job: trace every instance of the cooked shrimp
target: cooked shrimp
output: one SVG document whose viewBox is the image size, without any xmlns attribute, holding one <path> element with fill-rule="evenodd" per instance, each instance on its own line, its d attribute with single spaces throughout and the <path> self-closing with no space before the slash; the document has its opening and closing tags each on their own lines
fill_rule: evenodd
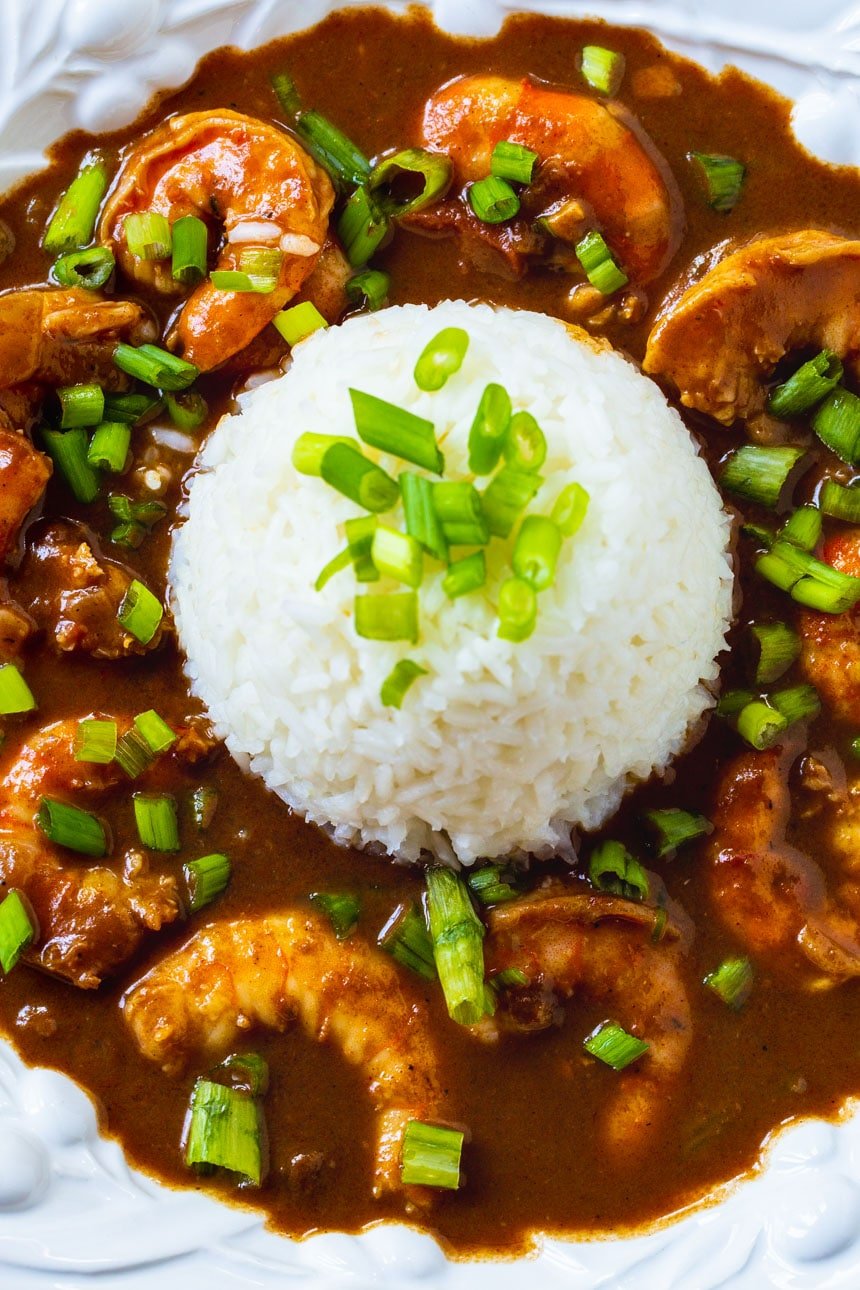
<svg viewBox="0 0 860 1290">
<path fill-rule="evenodd" d="M 100 222 L 100 240 L 113 248 L 126 276 L 168 294 L 183 290 L 172 277 L 169 263 L 137 258 L 129 251 L 123 225 L 128 214 L 149 211 L 161 213 L 170 221 L 192 214 L 223 225 L 225 241 L 217 259 L 219 269 L 238 269 L 241 249 L 248 246 L 273 246 L 282 250 L 282 264 L 277 289 L 267 294 L 221 291 L 207 280 L 194 289 L 179 316 L 172 339 L 185 357 L 203 370 L 214 368 L 249 343 L 300 289 L 314 269 L 325 239 L 334 193 L 329 177 L 295 141 L 281 129 L 226 109 L 171 117 L 128 153 Z"/>
<path fill-rule="evenodd" d="M 427 104 L 423 121 L 423 138 L 428 147 L 450 155 L 460 185 L 488 176 L 493 149 L 501 139 L 521 144 L 537 152 L 543 167 L 550 167 L 558 197 L 577 198 L 582 205 L 582 231 L 596 221 L 610 248 L 632 280 L 646 284 L 663 270 L 677 247 L 681 229 L 680 206 L 670 179 L 664 173 L 653 147 L 624 119 L 618 105 L 607 106 L 589 97 L 500 76 L 476 75 L 458 79 L 438 91 Z"/>
<path fill-rule="evenodd" d="M 5 561 L 15 546 L 25 519 L 41 498 L 52 471 L 51 463 L 45 455 L 37 451 L 26 436 L 13 430 L 0 427 L 0 562 Z"/>
<path fill-rule="evenodd" d="M 801 664 L 808 679 L 816 688 L 832 714 L 842 720 L 860 724 L 860 607 L 837 615 L 805 611 L 798 616 L 798 625 L 802 641 Z M 860 529 L 853 529 L 830 539 L 825 545 L 821 558 L 842 572 L 860 578 Z"/>
<path fill-rule="evenodd" d="M 37 288 L 11 290 L 0 295 L 0 387 L 6 388 L 31 382 L 62 385 L 85 381 L 96 382 L 107 389 L 125 388 L 129 380 L 113 365 L 112 356 L 116 341 L 126 340 L 136 343 L 155 338 L 154 325 L 142 306 L 133 301 L 103 298 L 87 289 Z"/>
<path fill-rule="evenodd" d="M 18 890 L 26 897 L 36 916 L 39 932 L 26 960 L 83 988 L 94 988 L 137 951 L 147 932 L 158 930 L 180 916 L 177 878 L 149 873 L 144 856 L 130 852 L 121 871 L 102 864 L 67 863 L 67 854 L 47 840 L 34 821 L 42 796 L 91 802 L 125 778 L 117 763 L 104 766 L 75 760 L 76 720 L 62 720 L 45 727 L 19 745 L 4 763 L 0 792 L 0 888 Z M 122 734 L 131 722 L 117 720 Z M 178 757 L 185 755 L 183 741 Z"/>
<path fill-rule="evenodd" d="M 745 754 L 732 764 L 723 778 L 712 817 L 716 829 L 710 840 L 709 888 L 715 914 L 750 952 L 784 973 L 809 975 L 810 964 L 828 985 L 860 974 L 860 875 L 856 846 L 831 849 L 843 864 L 844 874 L 829 884 L 818 865 L 787 843 L 785 836 L 791 805 L 787 776 L 793 754 L 776 749 Z M 853 821 L 858 809 L 848 799 L 830 810 L 829 823 L 836 841 L 845 834 L 846 812 L 851 813 L 850 834 L 856 844 L 859 821 Z"/>
<path fill-rule="evenodd" d="M 763 412 L 767 393 L 763 383 L 786 353 L 799 348 L 831 349 L 855 365 L 860 353 L 860 241 L 848 240 L 814 228 L 758 240 L 726 257 L 666 307 L 649 336 L 643 367 L 648 374 L 666 379 L 678 390 L 682 404 L 706 413 L 728 426 L 737 418 L 747 419 Z"/>
<path fill-rule="evenodd" d="M 378 1119 L 375 1194 L 399 1188 L 399 1159 L 402 1133 L 409 1118 L 432 1119 L 441 1115 L 443 1101 L 429 1021 L 425 1008 L 404 990 L 396 965 L 381 952 L 355 937 L 337 942 L 327 920 L 310 911 L 296 910 L 267 917 L 210 924 L 153 968 L 127 992 L 123 1001 L 124 1016 L 142 1053 L 169 1073 L 179 1073 L 190 1061 L 212 1060 L 226 1053 L 239 1036 L 255 1025 L 282 1031 L 296 1018 L 307 1035 L 321 1041 L 331 1038 L 349 1063 L 363 1070 Z"/>
<path fill-rule="evenodd" d="M 683 1069 L 692 1035 L 689 1003 L 681 974 L 679 932 L 669 922 L 662 940 L 654 941 L 656 910 L 612 895 L 569 894 L 551 888 L 530 898 L 499 906 L 490 912 L 486 952 L 488 973 L 516 967 L 526 975 L 527 987 L 509 992 L 509 1012 L 502 1011 L 479 1027 L 485 1038 L 504 1028 L 524 1028 L 518 1019 L 537 988 L 565 998 L 578 992 L 607 1006 L 611 1018 L 650 1044 L 649 1053 L 619 1077 L 604 1120 L 603 1135 L 611 1152 L 625 1155 L 648 1146 L 682 1084 Z M 538 1024 L 548 1025 L 553 1018 L 547 1007 L 539 1003 Z M 531 1018 L 525 1028 L 535 1028 Z"/>
</svg>

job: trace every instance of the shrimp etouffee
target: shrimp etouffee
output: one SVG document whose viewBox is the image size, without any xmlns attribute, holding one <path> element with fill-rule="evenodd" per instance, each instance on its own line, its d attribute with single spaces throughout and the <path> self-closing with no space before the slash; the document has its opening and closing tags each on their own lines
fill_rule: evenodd
<svg viewBox="0 0 860 1290">
<path fill-rule="evenodd" d="M 426 16 L 356 8 L 256 51 L 217 50 L 123 131 L 60 139 L 45 168 L 0 201 L 0 1031 L 30 1063 L 66 1071 L 97 1099 L 103 1128 L 152 1176 L 263 1211 L 277 1232 L 354 1231 L 385 1218 L 431 1231 L 452 1255 L 520 1255 L 544 1234 L 622 1234 L 652 1226 L 754 1169 L 773 1129 L 808 1115 L 837 1118 L 860 1079 L 860 173 L 815 161 L 791 136 L 788 103 L 731 68 L 716 79 L 639 31 L 520 14 L 493 39 L 466 42 L 439 32 Z M 507 857 L 461 869 L 352 852 L 297 816 L 233 760 L 188 688 L 167 585 L 170 544 L 197 451 L 241 388 L 290 367 L 295 346 L 357 313 L 454 297 L 546 313 L 624 354 L 662 387 L 711 470 L 732 519 L 736 612 L 709 713 L 662 779 L 637 784 L 598 833 L 578 833 L 565 856 Z"/>
</svg>

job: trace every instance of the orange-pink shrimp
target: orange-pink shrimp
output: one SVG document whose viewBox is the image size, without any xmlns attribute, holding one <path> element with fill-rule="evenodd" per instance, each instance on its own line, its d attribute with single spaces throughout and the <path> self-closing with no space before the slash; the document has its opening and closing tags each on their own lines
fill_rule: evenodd
<svg viewBox="0 0 860 1290">
<path fill-rule="evenodd" d="M 211 226 L 222 225 L 225 241 L 218 254 L 219 269 L 238 269 L 241 250 L 250 246 L 279 248 L 283 256 L 276 290 L 262 294 L 218 290 L 208 279 L 193 290 L 181 311 L 170 342 L 202 370 L 214 368 L 252 341 L 299 290 L 314 269 L 326 239 L 334 192 L 328 176 L 298 144 L 281 129 L 233 111 L 221 110 L 187 114 L 168 119 L 128 153 L 100 220 L 99 239 L 113 249 L 127 277 L 170 294 L 184 289 L 173 280 L 169 262 L 134 257 L 127 244 L 124 227 L 127 215 L 152 210 L 172 221 L 194 214 Z"/>
<path fill-rule="evenodd" d="M 678 929 L 668 922 L 661 940 L 654 940 L 657 910 L 613 895 L 576 893 L 550 888 L 532 897 L 496 907 L 489 915 L 489 929 L 485 947 L 488 973 L 516 967 L 525 975 L 527 986 L 507 992 L 508 1009 L 481 1023 L 477 1032 L 486 1039 L 501 1029 L 533 1028 L 551 1023 L 553 1013 L 539 1002 L 537 1020 L 519 1021 L 535 998 L 535 990 L 564 998 L 579 994 L 605 1005 L 612 1019 L 650 1044 L 648 1054 L 616 1079 L 617 1083 L 604 1118 L 602 1132 L 608 1150 L 618 1156 L 646 1149 L 682 1089 L 684 1066 L 692 1036 L 690 1007 L 681 971 L 681 942 Z"/>
<path fill-rule="evenodd" d="M 428 148 L 449 154 L 454 165 L 455 181 L 462 185 L 488 176 L 494 146 L 504 139 L 536 151 L 542 165 L 558 172 L 552 184 L 582 204 L 582 231 L 597 224 L 612 251 L 634 284 L 644 284 L 660 274 L 677 248 L 681 232 L 681 207 L 671 177 L 650 142 L 625 119 L 618 105 L 606 105 L 593 98 L 516 79 L 477 74 L 456 80 L 440 89 L 427 103 L 423 120 L 423 139 Z"/>
<path fill-rule="evenodd" d="M 802 642 L 801 665 L 810 683 L 814 685 L 832 714 L 844 721 L 860 724 L 860 607 L 838 615 L 824 614 L 805 611 L 798 616 L 798 626 Z M 836 569 L 853 576 L 860 577 L 860 529 L 851 529 L 830 539 L 825 545 L 822 558 Z"/>
</svg>

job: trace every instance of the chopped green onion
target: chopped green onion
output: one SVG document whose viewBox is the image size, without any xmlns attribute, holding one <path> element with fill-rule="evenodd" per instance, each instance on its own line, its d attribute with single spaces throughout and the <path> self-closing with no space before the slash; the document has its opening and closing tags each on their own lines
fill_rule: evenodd
<svg viewBox="0 0 860 1290">
<path fill-rule="evenodd" d="M 268 294 L 274 291 L 278 281 L 269 277 L 262 277 L 239 270 L 213 270 L 210 274 L 210 282 L 216 289 L 226 292 Z"/>
<path fill-rule="evenodd" d="M 148 710 L 134 717 L 134 725 L 153 753 L 157 755 L 169 749 L 177 740 L 177 736 L 174 731 L 155 710 Z"/>
<path fill-rule="evenodd" d="M 762 700 L 754 699 L 743 707 L 737 717 L 738 732 L 749 745 L 760 751 L 771 747 L 780 737 L 788 726 L 788 721 L 781 713 Z"/>
<path fill-rule="evenodd" d="M 194 1087 L 186 1148 L 186 1161 L 188 1165 L 218 1166 L 242 1176 L 257 1187 L 262 1181 L 262 1136 L 260 1112 L 256 1100 L 245 1093 L 209 1080 L 199 1078 Z"/>
<path fill-rule="evenodd" d="M 239 1089 L 252 1097 L 261 1097 L 267 1093 L 269 1085 L 269 1065 L 259 1053 L 250 1052 L 239 1054 L 231 1054 L 221 1062 L 217 1069 L 228 1074 L 231 1079 L 230 1087 Z"/>
<path fill-rule="evenodd" d="M 420 543 L 413 537 L 385 525 L 379 524 L 374 532 L 371 549 L 371 560 L 380 573 L 416 589 L 420 587 L 423 579 L 423 550 Z"/>
<path fill-rule="evenodd" d="M 516 880 L 514 873 L 511 869 L 498 864 L 488 864 L 470 872 L 467 879 L 468 885 L 471 891 L 481 904 L 486 906 L 509 902 L 518 898 L 521 893 L 519 887 L 514 884 Z"/>
<path fill-rule="evenodd" d="M 860 737 L 853 739 L 850 745 L 851 753 L 856 759 L 860 760 Z"/>
<path fill-rule="evenodd" d="M 592 852 L 589 863 L 589 878 L 592 884 L 600 890 L 618 894 L 630 900 L 641 901 L 647 899 L 649 892 L 649 882 L 645 870 L 619 841 L 608 840 L 599 844 Z"/>
<path fill-rule="evenodd" d="M 709 206 L 715 211 L 726 213 L 734 208 L 741 196 L 746 173 L 746 165 L 731 156 L 716 154 L 709 154 L 693 151 L 688 155 L 699 168 Z"/>
<path fill-rule="evenodd" d="M 726 718 L 736 716 L 748 704 L 756 698 L 755 694 L 750 691 L 737 689 L 727 691 L 722 694 L 714 709 L 716 715 Z"/>
<path fill-rule="evenodd" d="M 437 391 L 445 385 L 450 376 L 456 373 L 461 367 L 469 345 L 469 335 L 464 329 L 457 327 L 449 327 L 443 329 L 429 341 L 422 351 L 415 365 L 414 378 L 417 385 L 422 391 Z"/>
<path fill-rule="evenodd" d="M 35 710 L 37 705 L 34 695 L 15 663 L 0 664 L 0 715 L 13 715 L 25 713 Z"/>
<path fill-rule="evenodd" d="M 105 856 L 107 852 L 107 839 L 105 829 L 101 821 L 93 814 L 63 802 L 43 797 L 36 818 L 37 825 L 51 842 L 82 854 L 97 858 Z"/>
<path fill-rule="evenodd" d="M 93 502 L 98 495 L 100 487 L 99 476 L 88 461 L 88 442 L 86 432 L 82 427 L 64 432 L 45 430 L 41 432 L 44 446 L 61 476 L 65 480 L 77 501 L 87 504 Z"/>
<path fill-rule="evenodd" d="M 746 500 L 772 508 L 777 505 L 783 488 L 792 470 L 804 455 L 804 449 L 787 446 L 772 446 L 744 445 L 732 453 L 723 466 L 719 478 L 720 482 L 725 489 Z"/>
<path fill-rule="evenodd" d="M 133 503 L 131 499 L 121 494 L 111 494 L 108 498 L 108 506 L 114 516 L 122 521 L 120 525 L 111 532 L 111 541 L 134 548 L 139 547 L 149 531 L 167 514 L 164 504 L 155 500 Z"/>
<path fill-rule="evenodd" d="M 823 513 L 854 524 L 860 524 L 860 483 L 856 482 L 849 486 L 844 486 L 831 479 L 826 479 L 823 483 L 819 497 L 820 506 Z"/>
<path fill-rule="evenodd" d="M 115 365 L 127 374 L 155 387 L 172 392 L 185 389 L 195 381 L 200 371 L 195 365 L 153 344 L 145 344 L 137 347 L 121 342 L 115 348 L 113 358 Z"/>
<path fill-rule="evenodd" d="M 407 532 L 420 543 L 424 548 L 438 559 L 444 561 L 448 560 L 448 548 L 444 536 L 442 525 L 435 508 L 433 498 L 433 484 L 423 476 L 408 472 L 404 472 L 398 477 L 403 504 Z"/>
<path fill-rule="evenodd" d="M 378 209 L 365 188 L 359 187 L 351 195 L 344 207 L 337 225 L 337 231 L 350 265 L 357 268 L 365 265 L 380 246 L 389 232 L 389 220 Z"/>
<path fill-rule="evenodd" d="M 779 588 L 788 592 L 795 601 L 822 612 L 837 614 L 851 608 L 860 600 L 860 578 L 842 573 L 788 542 L 777 541 L 770 551 L 759 557 L 755 565 L 757 572 Z"/>
<path fill-rule="evenodd" d="M 346 288 L 347 297 L 353 302 L 357 302 L 363 298 L 370 310 L 375 311 L 383 306 L 387 298 L 390 287 L 390 275 L 380 270 L 372 269 L 365 269 L 357 274 L 347 281 Z"/>
<path fill-rule="evenodd" d="M 140 424 L 144 419 L 157 414 L 161 410 L 162 401 L 157 395 L 140 393 L 118 394 L 107 392 L 104 397 L 104 410 L 102 419 L 113 422 L 126 422 L 133 425 Z"/>
<path fill-rule="evenodd" d="M 104 247 L 92 247 L 72 251 L 57 258 L 51 269 L 52 276 L 60 285 L 94 291 L 100 289 L 107 284 L 115 268 L 115 259 L 111 251 Z"/>
<path fill-rule="evenodd" d="M 383 706 L 401 708 L 403 700 L 407 692 L 418 678 L 427 674 L 427 669 L 409 659 L 404 659 L 397 662 L 392 670 L 383 682 L 380 691 L 380 696 Z"/>
<path fill-rule="evenodd" d="M 145 771 L 154 763 L 156 756 L 146 740 L 136 728 L 132 726 L 117 742 L 115 754 L 115 761 L 130 779 L 135 779 Z"/>
<path fill-rule="evenodd" d="M 540 469 L 546 459 L 547 447 L 546 439 L 534 416 L 526 411 L 518 411 L 511 416 L 502 452 L 509 467 L 526 472 L 534 472 Z"/>
<path fill-rule="evenodd" d="M 581 69 L 583 77 L 590 87 L 605 96 L 613 96 L 617 91 L 624 76 L 625 59 L 622 54 L 599 46 L 590 45 L 583 47 L 582 54 Z"/>
<path fill-rule="evenodd" d="M 822 708 L 817 692 L 811 685 L 802 684 L 782 690 L 773 692 L 769 697 L 769 701 L 784 718 L 788 724 L 807 719 L 816 717 Z"/>
<path fill-rule="evenodd" d="M 50 221 L 42 243 L 44 250 L 48 253 L 54 255 L 85 246 L 92 238 L 100 204 L 107 188 L 107 170 L 99 160 L 83 166 L 62 197 Z"/>
<path fill-rule="evenodd" d="M 378 936 L 378 945 L 398 962 L 427 980 L 435 980 L 437 975 L 432 942 L 423 913 L 414 902 L 409 905 L 399 905 Z"/>
<path fill-rule="evenodd" d="M 571 483 L 563 488 L 552 508 L 551 517 L 566 538 L 574 536 L 581 526 L 585 518 L 590 500 L 589 495 L 585 489 L 577 483 Z"/>
<path fill-rule="evenodd" d="M 640 1058 L 649 1051 L 650 1045 L 625 1031 L 621 1026 L 613 1022 L 609 1021 L 601 1024 L 583 1041 L 583 1046 L 587 1052 L 616 1071 L 621 1071 Z"/>
<path fill-rule="evenodd" d="M 467 195 L 470 206 L 475 215 L 481 222 L 492 225 L 506 222 L 514 218 L 520 210 L 520 199 L 516 192 L 506 180 L 492 175 L 476 181 L 469 186 Z"/>
<path fill-rule="evenodd" d="M 275 247 L 245 247 L 240 250 L 239 259 L 239 270 L 248 274 L 257 291 L 265 294 L 275 290 L 278 284 L 284 260 L 283 252 Z"/>
<path fill-rule="evenodd" d="M 442 586 L 446 595 L 453 600 L 483 587 L 486 582 L 486 562 L 484 552 L 479 550 L 451 564 L 443 579 Z"/>
<path fill-rule="evenodd" d="M 113 761 L 117 745 L 117 721 L 88 718 L 78 723 L 75 742 L 75 759 L 80 762 L 108 765 Z"/>
<path fill-rule="evenodd" d="M 135 258 L 146 260 L 162 260 L 171 255 L 172 241 L 170 224 L 165 216 L 158 212 L 129 213 L 124 219 L 123 230 L 128 249 Z"/>
<path fill-rule="evenodd" d="M 167 794 L 134 793 L 133 803 L 136 826 L 141 844 L 148 848 L 163 852 L 177 852 L 180 848 L 180 840 L 176 804 L 174 798 Z"/>
<path fill-rule="evenodd" d="M 431 1125 L 415 1120 L 409 1120 L 403 1136 L 402 1151 L 401 1180 L 404 1185 L 432 1186 L 452 1190 L 458 1189 L 460 1182 L 460 1164 L 464 1135 L 463 1131 L 451 1128 Z"/>
<path fill-rule="evenodd" d="M 336 574 L 353 565 L 353 558 L 349 546 L 342 551 L 336 554 L 321 570 L 314 583 L 314 590 L 320 592 Z"/>
<path fill-rule="evenodd" d="M 523 520 L 514 543 L 512 563 L 515 574 L 533 587 L 535 591 L 541 591 L 551 586 L 554 582 L 557 563 L 562 544 L 562 532 L 552 519 L 538 515 L 527 515 Z"/>
<path fill-rule="evenodd" d="M 767 550 L 771 548 L 776 538 L 776 535 L 773 530 L 764 526 L 747 522 L 741 526 L 741 534 L 752 539 L 760 546 Z"/>
<path fill-rule="evenodd" d="M 428 151 L 420 148 L 408 148 L 381 160 L 374 166 L 366 186 L 383 215 L 397 218 L 424 209 L 443 197 L 449 186 L 452 172 L 452 163 L 447 155 Z M 420 176 L 422 182 L 419 192 L 399 198 L 394 193 L 405 176 Z"/>
<path fill-rule="evenodd" d="M 495 989 L 510 989 L 524 986 L 528 984 L 528 977 L 520 968 L 510 967 L 502 970 L 494 974 L 491 979 L 491 983 Z"/>
<path fill-rule="evenodd" d="M 779 532 L 778 537 L 780 541 L 786 541 L 803 550 L 812 551 L 819 542 L 822 531 L 822 514 L 819 509 L 811 505 L 804 505 L 792 513 Z"/>
<path fill-rule="evenodd" d="M 346 186 L 363 185 L 371 175 L 370 163 L 362 152 L 350 139 L 322 114 L 313 110 L 300 112 L 295 122 L 295 129 L 302 143 L 311 155 L 330 175 L 335 181 Z"/>
<path fill-rule="evenodd" d="M 833 351 L 823 350 L 817 356 L 805 363 L 785 382 L 777 386 L 770 394 L 767 405 L 769 412 L 780 418 L 790 418 L 808 411 L 818 403 L 837 386 L 843 375 L 843 366 L 838 356 Z"/>
<path fill-rule="evenodd" d="M 428 916 L 436 966 L 449 1014 L 453 1020 L 464 1025 L 476 1024 L 484 1014 L 484 962 L 482 945 L 484 928 L 474 909 L 466 884 L 451 870 L 441 867 L 431 867 L 426 872 Z"/>
<path fill-rule="evenodd" d="M 173 279 L 189 286 L 195 285 L 206 276 L 208 248 L 208 230 L 205 222 L 194 215 L 180 217 L 172 226 L 172 264 L 171 269 Z"/>
<path fill-rule="evenodd" d="M 575 246 L 575 254 L 591 285 L 605 295 L 610 295 L 626 285 L 630 279 L 617 264 L 600 232 L 593 231 L 586 234 Z"/>
<path fill-rule="evenodd" d="M 60 403 L 61 411 L 59 429 L 65 430 L 77 427 L 89 427 L 98 425 L 104 418 L 105 402 L 105 394 L 101 387 L 95 384 L 83 384 L 58 388 L 56 392 Z"/>
<path fill-rule="evenodd" d="M 703 983 L 720 997 L 727 1005 L 736 1010 L 741 1009 L 751 993 L 754 975 L 752 965 L 748 957 L 725 959 L 717 969 L 706 976 Z"/>
<path fill-rule="evenodd" d="M 301 100 L 293 78 L 286 72 L 274 74 L 271 79 L 272 84 L 282 110 L 290 121 L 299 115 L 302 109 Z"/>
<path fill-rule="evenodd" d="M 154 637 L 161 623 L 164 612 L 162 604 L 146 586 L 135 578 L 129 586 L 117 612 L 117 617 L 122 627 L 143 645 L 147 645 Z"/>
<path fill-rule="evenodd" d="M 472 484 L 467 481 L 443 481 L 432 484 L 432 500 L 436 515 L 441 523 L 444 536 L 451 545 L 485 545 L 489 539 L 489 532 L 485 520 L 480 496 Z"/>
<path fill-rule="evenodd" d="M 361 582 L 370 582 L 378 580 L 380 575 L 371 558 L 373 538 L 378 522 L 374 515 L 359 517 L 346 521 L 344 527 L 349 550 L 355 569 L 356 579 Z"/>
<path fill-rule="evenodd" d="M 321 474 L 322 461 L 328 449 L 337 444 L 344 444 L 355 449 L 355 442 L 347 437 L 305 432 L 299 436 L 294 445 L 291 459 L 294 467 L 301 474 L 316 476 Z"/>
<path fill-rule="evenodd" d="M 860 464 L 860 398 L 842 387 L 837 386 L 818 407 L 812 419 L 812 429 L 821 441 L 845 462 L 854 465 Z"/>
<path fill-rule="evenodd" d="M 131 439 L 131 426 L 124 422 L 104 422 L 95 429 L 87 451 L 87 460 L 91 466 L 113 473 L 123 473 L 128 459 Z"/>
<path fill-rule="evenodd" d="M 491 474 L 501 458 L 511 420 L 511 399 L 504 387 L 496 383 L 490 383 L 484 389 L 470 430 L 468 443 L 470 471 L 477 475 Z"/>
<path fill-rule="evenodd" d="M 531 183 L 538 154 L 524 146 L 504 139 L 495 145 L 491 158 L 491 175 L 497 178 L 527 185 Z"/>
<path fill-rule="evenodd" d="M 490 533 L 496 537 L 507 538 L 520 514 L 534 497 L 543 483 L 542 477 L 534 472 L 525 472 L 505 465 L 492 479 L 482 495 L 483 513 Z"/>
<path fill-rule="evenodd" d="M 193 820 L 198 832 L 204 832 L 211 824 L 218 806 L 218 792 L 205 784 L 195 789 L 192 793 L 190 799 L 191 812 Z"/>
<path fill-rule="evenodd" d="M 415 592 L 381 595 L 364 594 L 355 598 L 354 614 L 356 634 L 366 639 L 394 641 L 404 639 L 417 644 L 419 632 L 418 619 L 418 598 Z"/>
<path fill-rule="evenodd" d="M 328 322 L 311 301 L 304 301 L 280 312 L 273 318 L 273 324 L 287 343 L 293 347 L 316 332 L 328 328 Z"/>
<path fill-rule="evenodd" d="M 225 854 L 213 853 L 185 863 L 183 872 L 189 895 L 189 910 L 193 913 L 210 904 L 227 888 L 231 874 L 231 862 Z"/>
<path fill-rule="evenodd" d="M 182 392 L 165 394 L 165 404 L 174 426 L 183 431 L 188 432 L 198 429 L 204 422 L 208 414 L 208 406 L 202 395 L 197 390 L 189 389 Z"/>
<path fill-rule="evenodd" d="M 514 642 L 521 642 L 533 634 L 537 619 L 537 599 L 533 586 L 517 577 L 512 577 L 503 582 L 499 590 L 497 611 L 499 619 L 497 634 L 499 638 Z"/>
<path fill-rule="evenodd" d="M 656 855 L 661 858 L 675 851 L 683 845 L 698 838 L 709 834 L 714 827 L 704 816 L 678 808 L 649 809 L 644 814 L 645 818 L 655 830 L 657 835 Z"/>
<path fill-rule="evenodd" d="M 36 936 L 36 926 L 26 904 L 17 890 L 10 890 L 0 905 L 0 965 L 4 973 L 9 973 L 16 965 Z"/>
<path fill-rule="evenodd" d="M 360 900 L 352 894 L 316 892 L 310 895 L 311 902 L 318 905 L 328 917 L 337 939 L 342 940 L 349 936 L 357 924 L 360 912 Z"/>
<path fill-rule="evenodd" d="M 756 685 L 767 685 L 777 680 L 789 669 L 799 656 L 801 648 L 800 637 L 783 622 L 763 624 L 751 624 L 750 631 L 758 650 L 755 667 L 754 678 Z"/>
<path fill-rule="evenodd" d="M 363 442 L 377 449 L 416 464 L 433 473 L 441 474 L 444 466 L 444 458 L 437 445 L 433 423 L 393 404 L 351 387 L 349 391 L 357 433 Z"/>
<path fill-rule="evenodd" d="M 380 467 L 366 458 L 352 445 L 345 443 L 336 443 L 324 452 L 319 471 L 323 480 L 366 510 L 376 513 L 381 513 L 391 509 L 399 499 L 399 488 L 396 482 Z"/>
</svg>

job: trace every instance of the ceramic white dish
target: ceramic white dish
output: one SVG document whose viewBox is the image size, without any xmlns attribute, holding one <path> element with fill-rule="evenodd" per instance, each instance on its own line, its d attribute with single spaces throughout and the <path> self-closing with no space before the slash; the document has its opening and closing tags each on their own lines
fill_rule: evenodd
<svg viewBox="0 0 860 1290">
<path fill-rule="evenodd" d="M 810 1120 L 775 1137 L 757 1177 L 727 1190 L 722 1201 L 644 1238 L 589 1243 L 546 1240 L 537 1257 L 512 1263 L 450 1263 L 430 1237 L 387 1224 L 359 1236 L 322 1235 L 297 1244 L 267 1232 L 257 1216 L 191 1193 L 168 1191 L 127 1167 L 117 1146 L 98 1137 L 94 1107 L 77 1086 L 54 1072 L 26 1069 L 7 1045 L 0 1043 L 0 1285 L 5 1290 L 268 1290 L 290 1286 L 319 1290 L 363 1290 L 367 1287 L 426 1290 L 690 1290 L 835 1289 L 860 1287 L 860 1115 L 837 1126 Z M 200 55 L 224 42 L 250 47 L 311 24 L 342 5 L 321 0 L 1 0 L 0 5 L 0 188 L 43 165 L 42 149 L 69 128 L 108 129 L 130 121 L 153 91 L 186 81 Z M 807 146 L 829 160 L 860 165 L 860 7 L 845 0 L 708 0 L 443 0 L 427 1 L 441 27 L 459 33 L 491 35 L 510 11 L 523 10 L 570 16 L 594 15 L 651 29 L 670 45 L 715 70 L 732 61 L 795 98 L 794 127 Z M 391 0 L 387 7 L 403 11 L 405 0 Z"/>
</svg>

